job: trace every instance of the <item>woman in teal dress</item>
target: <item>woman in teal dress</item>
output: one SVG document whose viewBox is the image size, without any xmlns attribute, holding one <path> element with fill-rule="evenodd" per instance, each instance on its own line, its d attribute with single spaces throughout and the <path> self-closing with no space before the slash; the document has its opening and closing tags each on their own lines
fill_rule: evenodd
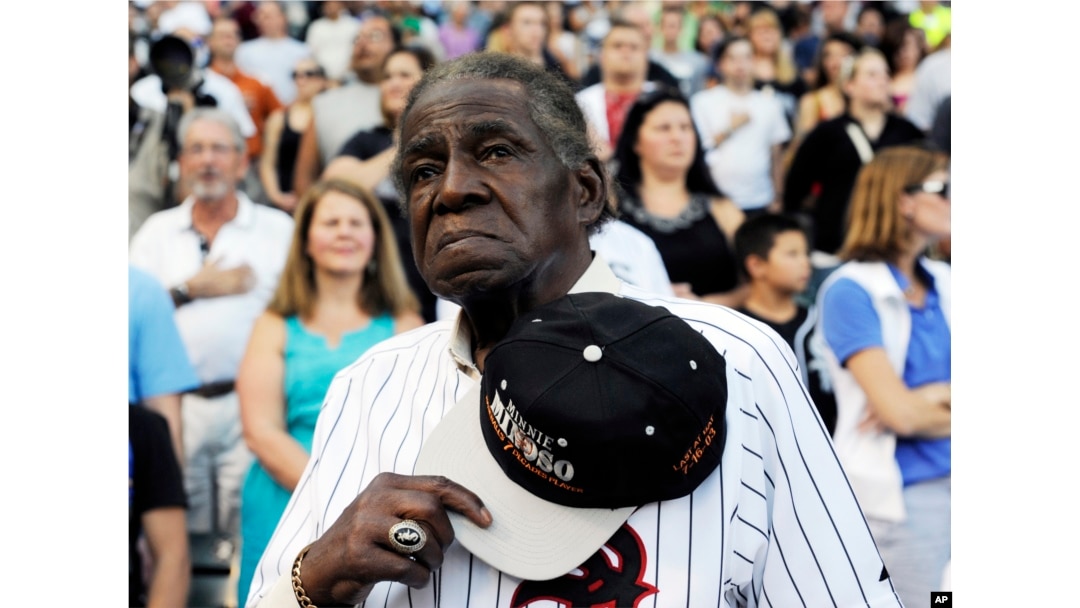
<svg viewBox="0 0 1080 608">
<path fill-rule="evenodd" d="M 395 334 L 423 325 L 417 299 L 408 286 L 390 221 L 380 203 L 368 191 L 343 180 L 326 180 L 311 187 L 298 205 L 292 245 L 274 297 L 255 324 L 236 380 L 245 439 L 255 458 L 244 484 L 241 499 L 241 558 L 238 600 L 244 605 L 257 563 L 309 458 L 314 427 L 325 393 L 335 373 L 352 363 L 371 346 Z"/>
</svg>

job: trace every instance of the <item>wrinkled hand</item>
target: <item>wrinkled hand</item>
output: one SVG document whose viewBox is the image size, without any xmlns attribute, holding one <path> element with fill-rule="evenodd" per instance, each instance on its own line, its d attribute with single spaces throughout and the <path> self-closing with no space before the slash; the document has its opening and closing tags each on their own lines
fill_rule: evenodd
<svg viewBox="0 0 1080 608">
<path fill-rule="evenodd" d="M 457 511 L 481 527 L 490 526 L 491 516 L 474 493 L 443 477 L 401 475 L 383 472 L 373 479 L 366 489 L 356 497 L 335 522 L 311 547 L 302 564 L 303 587 L 314 605 L 338 603 L 355 604 L 362 603 L 375 584 L 382 581 L 395 581 L 417 589 L 429 584 L 433 572 L 442 566 L 445 551 L 454 540 L 454 533 L 446 509 Z M 411 519 L 422 525 L 427 534 L 427 543 L 411 557 L 397 553 L 389 542 L 389 529 L 403 519 Z"/>
<path fill-rule="evenodd" d="M 227 270 L 219 267 L 218 262 L 207 261 L 196 275 L 187 281 L 189 292 L 196 298 L 207 298 L 242 294 L 251 290 L 255 284 L 255 276 L 251 267 L 246 263 Z"/>
</svg>

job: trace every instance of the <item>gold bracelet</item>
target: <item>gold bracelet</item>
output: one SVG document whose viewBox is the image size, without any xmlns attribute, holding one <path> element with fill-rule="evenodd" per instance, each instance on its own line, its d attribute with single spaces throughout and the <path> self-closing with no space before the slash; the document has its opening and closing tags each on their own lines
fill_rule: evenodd
<svg viewBox="0 0 1080 608">
<path fill-rule="evenodd" d="M 311 601 L 303 588 L 301 580 L 301 566 L 303 559 L 307 554 L 313 543 L 306 546 L 300 551 L 293 564 L 292 571 L 292 586 L 297 602 L 301 608 L 317 608 Z"/>
</svg>

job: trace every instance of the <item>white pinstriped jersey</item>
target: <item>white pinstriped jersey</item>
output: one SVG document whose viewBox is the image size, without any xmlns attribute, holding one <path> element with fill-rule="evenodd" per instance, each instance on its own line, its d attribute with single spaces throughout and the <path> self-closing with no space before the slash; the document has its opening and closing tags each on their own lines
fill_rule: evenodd
<svg viewBox="0 0 1080 608">
<path fill-rule="evenodd" d="M 642 506 L 597 554 L 578 569 L 550 582 L 521 581 L 494 569 L 455 544 L 448 549 L 444 563 L 428 586 L 418 591 L 396 583 L 380 583 L 363 606 L 483 608 L 581 606 L 689 607 L 712 606 L 900 606 L 863 518 L 815 408 L 803 387 L 793 353 L 776 333 L 727 308 L 650 294 L 619 282 L 598 257 L 572 291 L 606 291 L 667 308 L 703 334 L 727 360 L 728 397 L 726 413 L 727 439 L 720 468 L 687 497 Z M 248 605 L 296 607 L 289 580 L 292 561 L 302 548 L 320 535 L 379 471 L 410 474 L 425 436 L 478 379 L 469 359 L 469 330 L 448 320 L 399 335 L 377 346 L 336 377 L 329 390 L 316 428 L 312 457 L 255 574 Z"/>
</svg>

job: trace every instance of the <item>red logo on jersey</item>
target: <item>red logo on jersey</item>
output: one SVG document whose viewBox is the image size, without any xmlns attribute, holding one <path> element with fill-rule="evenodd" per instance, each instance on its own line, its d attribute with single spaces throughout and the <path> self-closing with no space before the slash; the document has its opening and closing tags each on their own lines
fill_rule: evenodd
<svg viewBox="0 0 1080 608">
<path fill-rule="evenodd" d="M 625 523 L 604 546 L 615 555 L 617 564 L 604 549 L 599 550 L 575 571 L 549 581 L 523 581 L 515 591 L 510 605 L 515 608 L 524 608 L 536 600 L 554 601 L 566 607 L 608 608 L 638 606 L 643 599 L 658 592 L 656 587 L 643 581 L 646 567 L 646 554 L 640 537 Z"/>
</svg>

